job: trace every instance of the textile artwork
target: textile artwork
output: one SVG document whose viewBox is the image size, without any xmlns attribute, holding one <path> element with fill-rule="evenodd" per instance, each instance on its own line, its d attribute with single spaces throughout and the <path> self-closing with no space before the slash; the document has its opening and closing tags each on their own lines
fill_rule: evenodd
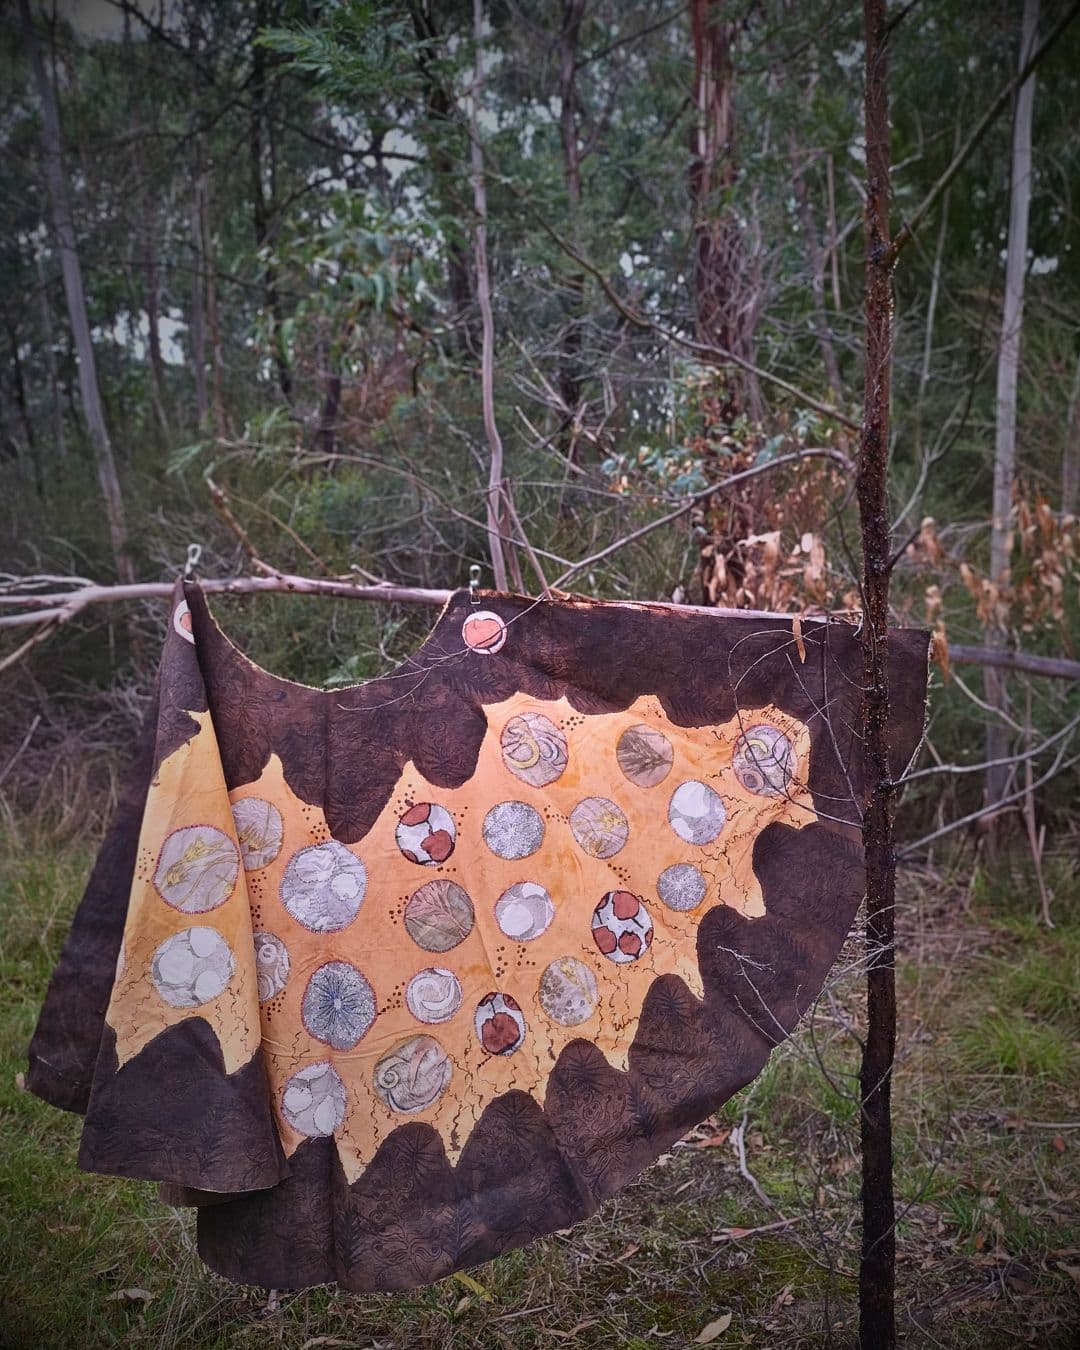
<svg viewBox="0 0 1080 1350">
<path fill-rule="evenodd" d="M 196 581 L 177 582 L 153 712 L 56 970 L 30 1050 L 29 1088 L 52 1104 L 86 1114 L 78 1164 L 89 1171 L 160 1181 L 166 1201 L 198 1207 L 198 1249 L 209 1266 L 234 1280 L 287 1289 L 335 1281 L 353 1292 L 407 1288 L 433 1281 L 583 1218 L 756 1075 L 820 990 L 864 894 L 859 820 L 868 785 L 860 735 L 861 647 L 849 623 L 733 618 L 654 606 L 455 592 L 419 649 L 390 675 L 328 691 L 278 678 L 252 663 L 220 630 Z M 923 731 L 928 635 L 900 629 L 889 636 L 892 773 L 907 766 Z"/>
</svg>

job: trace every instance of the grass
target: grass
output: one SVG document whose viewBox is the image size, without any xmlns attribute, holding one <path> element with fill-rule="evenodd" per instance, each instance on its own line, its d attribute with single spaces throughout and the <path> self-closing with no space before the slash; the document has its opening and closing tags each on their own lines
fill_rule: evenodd
<svg viewBox="0 0 1080 1350">
<path fill-rule="evenodd" d="M 231 1285 L 208 1272 L 196 1258 L 192 1213 L 159 1205 L 153 1186 L 81 1174 L 74 1165 L 80 1121 L 49 1108 L 21 1089 L 18 1078 L 44 988 L 92 858 L 85 843 L 53 844 L 24 831 L 0 857 L 0 1188 L 0 1344 L 11 1348 L 130 1346 L 185 1350 L 251 1346 L 396 1348 L 691 1346 L 706 1325 L 731 1312 L 731 1324 L 712 1344 L 769 1347 L 848 1346 L 854 1338 L 858 1252 L 856 1045 L 862 991 L 855 974 L 839 976 L 800 1035 L 779 1050 L 761 1077 L 588 1222 L 457 1278 L 414 1293 L 359 1298 L 326 1288 L 282 1295 Z M 1077 973 L 1080 962 L 1080 888 L 1067 868 L 1054 876 L 1056 929 L 1049 933 L 1032 919 L 1035 899 L 1023 876 L 962 885 L 943 875 L 902 876 L 901 1034 L 895 1091 L 900 1322 L 904 1345 L 932 1347 L 1063 1346 L 1074 1344 L 1078 1326 L 1077 1150 Z M 743 1130 L 747 1170 L 771 1202 L 764 1205 L 739 1167 L 732 1131 Z"/>
</svg>

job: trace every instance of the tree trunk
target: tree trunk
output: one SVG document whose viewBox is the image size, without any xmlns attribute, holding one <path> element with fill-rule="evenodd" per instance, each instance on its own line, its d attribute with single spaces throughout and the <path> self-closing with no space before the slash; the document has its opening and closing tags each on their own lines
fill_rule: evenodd
<svg viewBox="0 0 1080 1350">
<path fill-rule="evenodd" d="M 694 99 L 697 114 L 693 134 L 690 191 L 694 220 L 694 288 L 697 339 L 747 360 L 753 360 L 753 298 L 747 292 L 742 234 L 728 207 L 717 208 L 717 197 L 734 184 L 736 173 L 734 146 L 734 70 L 731 54 L 736 29 L 733 23 L 723 22 L 724 0 L 691 0 L 691 23 L 694 51 Z M 756 422 L 762 415 L 760 390 L 756 378 L 731 366 L 728 371 L 729 391 L 722 417 L 730 423 L 742 412 Z"/>
<path fill-rule="evenodd" d="M 864 693 L 863 716 L 864 752 L 869 763 L 868 781 L 874 785 L 865 810 L 862 830 L 866 872 L 867 1028 L 860 1069 L 862 1193 L 862 1241 L 859 1280 L 859 1343 L 862 1350 L 891 1350 L 896 1344 L 895 1307 L 895 1207 L 893 1185 L 891 1082 L 896 1040 L 895 941 L 894 773 L 888 750 L 889 693 L 888 636 L 891 543 L 888 493 L 890 392 L 892 351 L 892 277 L 894 261 L 890 246 L 890 159 L 885 0 L 864 0 L 866 193 L 865 212 L 865 333 L 864 410 L 856 484 L 862 547 Z"/>
<path fill-rule="evenodd" d="M 206 323 L 210 346 L 212 385 L 212 408 L 215 434 L 219 440 L 225 440 L 227 433 L 223 384 L 223 357 L 217 289 L 216 256 L 210 217 L 210 205 L 207 175 L 204 175 L 202 192 L 200 196 L 200 227 L 202 238 L 202 254 L 206 301 Z"/>
<path fill-rule="evenodd" d="M 482 321 L 481 381 L 482 414 L 489 451 L 489 476 L 486 496 L 489 549 L 496 588 L 504 591 L 507 587 L 507 571 L 503 539 L 506 534 L 507 513 L 503 502 L 504 488 L 503 448 L 494 409 L 494 328 L 487 249 L 487 207 L 484 160 L 480 138 L 479 105 L 483 82 L 483 45 L 484 13 L 483 0 L 473 0 L 473 35 L 475 47 L 474 77 L 471 100 L 471 161 L 475 214 L 474 243 L 477 295 Z"/>
<path fill-rule="evenodd" d="M 792 167 L 794 195 L 810 273 L 814 326 L 831 398 L 836 399 L 841 393 L 840 375 L 829 322 L 825 298 L 825 261 L 817 231 L 817 226 L 810 200 L 798 147 L 793 136 L 789 141 L 789 151 Z"/>
<path fill-rule="evenodd" d="M 45 357 L 53 412 L 55 445 L 58 459 L 61 463 L 67 458 L 67 451 L 63 405 L 56 353 L 51 307 L 49 303 L 48 290 L 43 259 L 40 250 L 35 250 L 35 260 L 39 283 L 40 303 Z"/>
<path fill-rule="evenodd" d="M 1061 487 L 1061 508 L 1064 515 L 1076 516 L 1080 502 L 1080 360 L 1078 360 L 1068 406 L 1062 464 Z"/>
<path fill-rule="evenodd" d="M 577 221 L 581 198 L 581 174 L 578 120 L 576 70 L 580 32 L 585 10 L 585 0 L 563 0 L 562 10 L 563 22 L 559 38 L 560 73 L 559 78 L 560 112 L 560 132 L 570 224 L 569 231 L 572 242 L 578 245 Z M 559 377 L 559 392 L 567 413 L 561 448 L 571 460 L 575 450 L 574 426 L 582 394 L 583 376 L 581 361 L 582 339 L 580 324 L 585 277 L 579 270 L 568 275 L 566 283 L 570 295 L 568 324 L 563 338 Z"/>
<path fill-rule="evenodd" d="M 206 359 L 206 330 L 204 277 L 205 269 L 202 197 L 205 191 L 205 184 L 201 143 L 197 136 L 195 146 L 195 162 L 193 168 L 192 196 L 190 210 L 190 230 L 193 261 L 191 276 L 189 327 L 197 425 L 200 431 L 206 430 L 209 420 L 209 396 Z"/>
<path fill-rule="evenodd" d="M 417 60 L 425 93 L 426 124 L 434 128 L 428 146 L 433 181 L 442 200 L 443 210 L 453 223 L 460 216 L 463 204 L 459 201 L 453 188 L 459 174 L 459 161 L 449 148 L 448 136 L 457 119 L 455 98 L 444 82 L 431 47 L 440 35 L 433 16 L 430 0 L 410 0 L 409 10 L 416 36 L 423 45 L 418 49 Z M 474 298 L 466 233 L 457 234 L 451 224 L 447 240 L 447 268 L 453 327 L 458 347 L 464 356 L 476 356 L 482 339 L 473 310 Z"/>
<path fill-rule="evenodd" d="M 103 496 L 115 569 L 122 584 L 134 581 L 134 570 L 127 546 L 127 531 L 122 493 L 101 400 L 68 184 L 63 164 L 60 119 L 55 92 L 47 75 L 27 0 L 20 0 L 20 9 L 27 50 L 42 107 L 42 141 L 47 193 L 51 210 L 53 229 L 59 254 L 72 336 L 76 352 L 82 408 L 94 453 L 97 474 Z"/>
<path fill-rule="evenodd" d="M 1011 584 L 1012 512 L 1016 451 L 1017 398 L 1032 169 L 1032 119 L 1035 83 L 1034 73 L 1027 78 L 1017 91 L 1013 129 L 1009 219 L 1005 284 L 997 373 L 996 428 L 990 559 L 990 581 L 1003 596 Z M 1009 741 L 1007 725 L 997 718 L 988 719 L 985 732 L 985 759 L 993 765 L 985 770 L 985 804 L 994 805 L 1007 795 L 1010 767 L 991 762 L 1008 757 Z M 1022 69 L 1035 48 L 1040 0 L 1024 0 L 1019 62 Z M 986 628 L 985 643 L 993 649 L 1004 649 L 1008 642 L 1008 605 L 1003 597 Z M 1007 681 L 1001 671 L 987 667 L 984 679 L 985 700 L 993 707 L 1006 711 L 1008 707 Z"/>
<path fill-rule="evenodd" d="M 141 243 L 144 303 L 148 325 L 148 352 L 151 375 L 151 395 L 155 415 L 160 431 L 166 436 L 169 431 L 169 422 L 166 407 L 166 380 L 160 340 L 160 283 L 155 251 L 156 217 L 149 200 L 144 196 L 142 206 Z"/>
<path fill-rule="evenodd" d="M 271 218 L 274 207 L 274 163 L 275 153 L 272 130 L 264 139 L 267 52 L 256 40 L 252 48 L 251 102 L 249 134 L 253 226 L 256 244 L 260 251 L 268 249 L 271 241 Z M 263 282 L 264 304 L 273 321 L 275 340 L 275 363 L 278 385 L 286 402 L 292 402 L 292 378 L 287 360 L 278 340 L 283 316 L 277 285 L 277 273 L 269 259 L 263 262 Z M 255 15 L 255 36 L 268 25 L 266 0 L 257 0 Z M 265 183 L 267 151 L 270 164 L 269 201 Z"/>
</svg>

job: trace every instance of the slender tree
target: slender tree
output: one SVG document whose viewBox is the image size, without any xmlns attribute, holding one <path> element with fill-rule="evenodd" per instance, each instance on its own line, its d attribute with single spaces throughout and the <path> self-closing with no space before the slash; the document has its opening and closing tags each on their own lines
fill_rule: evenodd
<svg viewBox="0 0 1080 1350">
<path fill-rule="evenodd" d="M 692 0 L 690 12 L 694 59 L 692 154 L 690 174 L 690 193 L 693 216 L 694 260 L 693 280 L 698 340 L 752 362 L 755 301 L 747 284 L 744 236 L 725 197 L 736 181 L 733 45 L 737 26 L 727 17 L 724 0 Z M 762 411 L 760 390 L 756 378 L 744 368 L 729 367 L 730 392 L 724 415 L 730 422 L 741 412 L 758 421 Z"/>
<path fill-rule="evenodd" d="M 134 582 L 134 569 L 128 550 L 127 528 L 121 487 L 103 408 L 90 329 L 70 195 L 62 153 L 62 139 L 59 110 L 54 88 L 46 70 L 27 0 L 20 0 L 20 10 L 26 47 L 42 110 L 42 144 L 46 184 L 55 240 L 60 261 L 71 332 L 76 354 L 81 405 L 93 449 L 98 478 L 104 500 L 115 571 L 122 584 Z"/>
<path fill-rule="evenodd" d="M 889 699 L 888 642 L 891 542 L 888 493 L 890 388 L 892 360 L 892 289 L 894 256 L 890 243 L 890 164 L 886 0 L 864 0 L 865 83 L 864 106 L 866 184 L 864 216 L 865 264 L 864 403 L 857 477 L 857 496 L 862 547 L 864 690 L 864 747 L 873 789 L 862 820 L 865 863 L 868 1021 L 860 1071 L 862 1180 L 862 1248 L 859 1284 L 861 1350 L 890 1350 L 895 1344 L 895 1230 L 891 1106 L 891 1082 L 896 1039 L 895 948 L 894 766 L 890 764 L 888 741 Z"/>
<path fill-rule="evenodd" d="M 1003 598 L 1010 585 L 1013 537 L 1012 514 L 1016 456 L 1017 403 L 1032 176 L 1032 129 L 1035 77 L 1032 72 L 1017 91 L 1013 124 L 1006 272 L 997 368 L 996 425 L 991 534 L 990 581 Z M 998 803 L 1007 795 L 1010 767 L 997 761 L 1008 758 L 1008 727 L 1002 719 L 991 716 L 985 724 L 986 763 L 985 791 L 987 806 Z M 1022 70 L 1035 50 L 1040 0 L 1024 0 L 1018 68 Z M 1002 671 L 988 666 L 983 679 L 987 703 L 1005 713 L 1008 707 L 1007 681 Z M 1004 650 L 1008 641 L 1005 598 L 1001 599 L 986 629 L 986 646 Z"/>
</svg>

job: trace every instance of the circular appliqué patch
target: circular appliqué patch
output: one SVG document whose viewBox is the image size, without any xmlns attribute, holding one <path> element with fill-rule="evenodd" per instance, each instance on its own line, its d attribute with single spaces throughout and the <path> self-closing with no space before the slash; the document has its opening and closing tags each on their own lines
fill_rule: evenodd
<svg viewBox="0 0 1080 1350">
<path fill-rule="evenodd" d="M 411 938 L 424 950 L 441 953 L 451 950 L 464 940 L 472 930 L 474 923 L 474 909 L 468 893 L 457 883 L 443 879 L 427 883 L 414 892 L 407 903 L 404 914 L 405 927 Z"/>
<path fill-rule="evenodd" d="M 301 1012 L 304 1025 L 312 1036 L 339 1051 L 350 1050 L 361 1040 L 374 1022 L 377 1010 L 375 996 L 370 984 L 360 971 L 347 962 L 333 961 L 320 966 L 310 978 L 303 997 Z"/>
<path fill-rule="evenodd" d="M 301 925 L 313 932 L 330 932 L 342 930 L 355 919 L 366 892 L 367 874 L 363 863 L 337 840 L 330 840 L 324 843 L 307 846 L 294 854 L 287 865 L 280 889 L 282 904 Z"/>
<path fill-rule="evenodd" d="M 452 1065 L 444 1049 L 433 1036 L 422 1034 L 401 1041 L 375 1064 L 373 1086 L 380 1099 L 393 1111 L 404 1113 L 419 1112 L 433 1105 L 449 1085 L 452 1074 Z"/>
<path fill-rule="evenodd" d="M 576 840 L 585 853 L 596 859 L 607 859 L 618 853 L 626 844 L 629 833 L 629 826 L 625 814 L 613 801 L 598 797 L 590 797 L 582 800 L 572 811 L 569 820 L 570 826 Z"/>
<path fill-rule="evenodd" d="M 450 813 L 443 807 L 434 803 L 422 802 L 413 806 L 400 817 L 395 832 L 397 844 L 404 857 L 415 863 L 428 866 L 436 866 L 445 861 L 453 852 L 456 839 L 456 828 Z"/>
<path fill-rule="evenodd" d="M 679 863 L 666 868 L 660 875 L 657 885 L 658 893 L 661 900 L 667 907 L 675 911 L 684 912 L 694 909 L 704 900 L 707 893 L 707 884 L 704 876 L 697 868 L 689 864 Z"/>
<path fill-rule="evenodd" d="M 764 796 L 781 796 L 786 794 L 794 774 L 795 756 L 793 747 L 787 736 L 777 728 L 768 724 L 758 724 L 748 729 L 737 741 L 733 757 L 733 767 L 737 780 L 747 791 Z"/>
<path fill-rule="evenodd" d="M 256 930 L 253 934 L 259 1002 L 267 1002 L 283 990 L 288 979 L 291 965 L 288 951 L 282 939 L 275 934 L 264 930 Z"/>
<path fill-rule="evenodd" d="M 175 632 L 188 643 L 194 645 L 194 638 L 190 608 L 186 600 L 180 602 L 174 609 L 172 617 L 172 626 Z"/>
<path fill-rule="evenodd" d="M 242 860 L 245 870 L 252 871 L 266 867 L 277 857 L 282 847 L 284 828 L 280 811 L 270 802 L 257 797 L 240 798 L 231 805 Z"/>
<path fill-rule="evenodd" d="M 650 948 L 653 938 L 653 923 L 640 897 L 626 890 L 608 892 L 594 911 L 592 922 L 592 935 L 597 948 L 613 962 L 624 964 L 638 960 Z"/>
<path fill-rule="evenodd" d="M 514 1053 L 523 1043 L 527 1026 L 520 1006 L 510 995 L 500 992 L 490 992 L 478 1004 L 475 1015 L 475 1031 L 483 1048 L 489 1055 L 508 1056 Z"/>
<path fill-rule="evenodd" d="M 703 846 L 712 842 L 718 837 L 726 821 L 726 809 L 719 795 L 709 786 L 697 780 L 690 780 L 683 783 L 675 790 L 669 803 L 668 818 L 672 828 L 679 838 L 694 845 Z"/>
<path fill-rule="evenodd" d="M 467 647 L 480 654 L 493 654 L 499 651 L 505 643 L 508 629 L 501 617 L 493 612 L 480 610 L 468 616 L 462 625 L 462 637 Z"/>
<path fill-rule="evenodd" d="M 193 1008 L 211 1001 L 224 991 L 235 970 L 234 956 L 225 938 L 212 927 L 196 926 L 181 931 L 170 936 L 158 946 L 151 960 L 151 979 L 160 997 L 170 1006 L 176 1008 Z"/>
<path fill-rule="evenodd" d="M 175 830 L 168 835 L 162 847 L 153 879 L 155 887 L 163 900 L 174 908 L 188 914 L 204 913 L 222 905 L 232 894 L 239 872 L 240 860 L 236 845 L 222 830 L 210 825 L 192 825 Z"/>
<path fill-rule="evenodd" d="M 430 967 L 417 973 L 410 981 L 406 991 L 406 1004 L 414 1017 L 425 1024 L 437 1024 L 447 1021 L 457 1013 L 463 1000 L 463 992 L 459 981 L 454 973 L 444 968 Z"/>
<path fill-rule="evenodd" d="M 501 749 L 505 766 L 522 781 L 534 787 L 543 787 L 557 780 L 565 771 L 568 761 L 568 750 L 566 738 L 561 730 L 548 718 L 541 713 L 528 712 L 512 717 L 506 724 L 501 735 Z"/>
<path fill-rule="evenodd" d="M 543 819 L 534 808 L 521 801 L 504 801 L 490 809 L 484 819 L 482 830 L 484 840 L 492 853 L 505 860 L 517 860 L 531 855 L 537 851 L 543 842 L 545 831 Z"/>
<path fill-rule="evenodd" d="M 616 749 L 616 756 L 621 771 L 629 781 L 639 787 L 648 788 L 656 786 L 666 778 L 672 768 L 674 753 L 671 743 L 660 731 L 643 724 L 629 727 L 619 738 Z"/>
<path fill-rule="evenodd" d="M 565 1026 L 577 1026 L 589 1019 L 595 1012 L 598 1000 L 597 980 L 593 971 L 577 958 L 566 956 L 553 961 L 544 971 L 539 988 L 539 1001 L 544 1012 L 552 1021 Z"/>
<path fill-rule="evenodd" d="M 309 1137 L 322 1137 L 332 1135 L 341 1125 L 345 1115 L 346 1093 L 343 1081 L 329 1062 L 319 1061 L 300 1070 L 289 1078 L 282 1093 L 282 1112 L 288 1123 L 299 1132 Z"/>
<path fill-rule="evenodd" d="M 495 915 L 501 931 L 514 941 L 525 942 L 540 936 L 547 930 L 555 916 L 555 907 L 546 889 L 537 883 L 523 880 L 507 888 L 496 902 Z"/>
</svg>

